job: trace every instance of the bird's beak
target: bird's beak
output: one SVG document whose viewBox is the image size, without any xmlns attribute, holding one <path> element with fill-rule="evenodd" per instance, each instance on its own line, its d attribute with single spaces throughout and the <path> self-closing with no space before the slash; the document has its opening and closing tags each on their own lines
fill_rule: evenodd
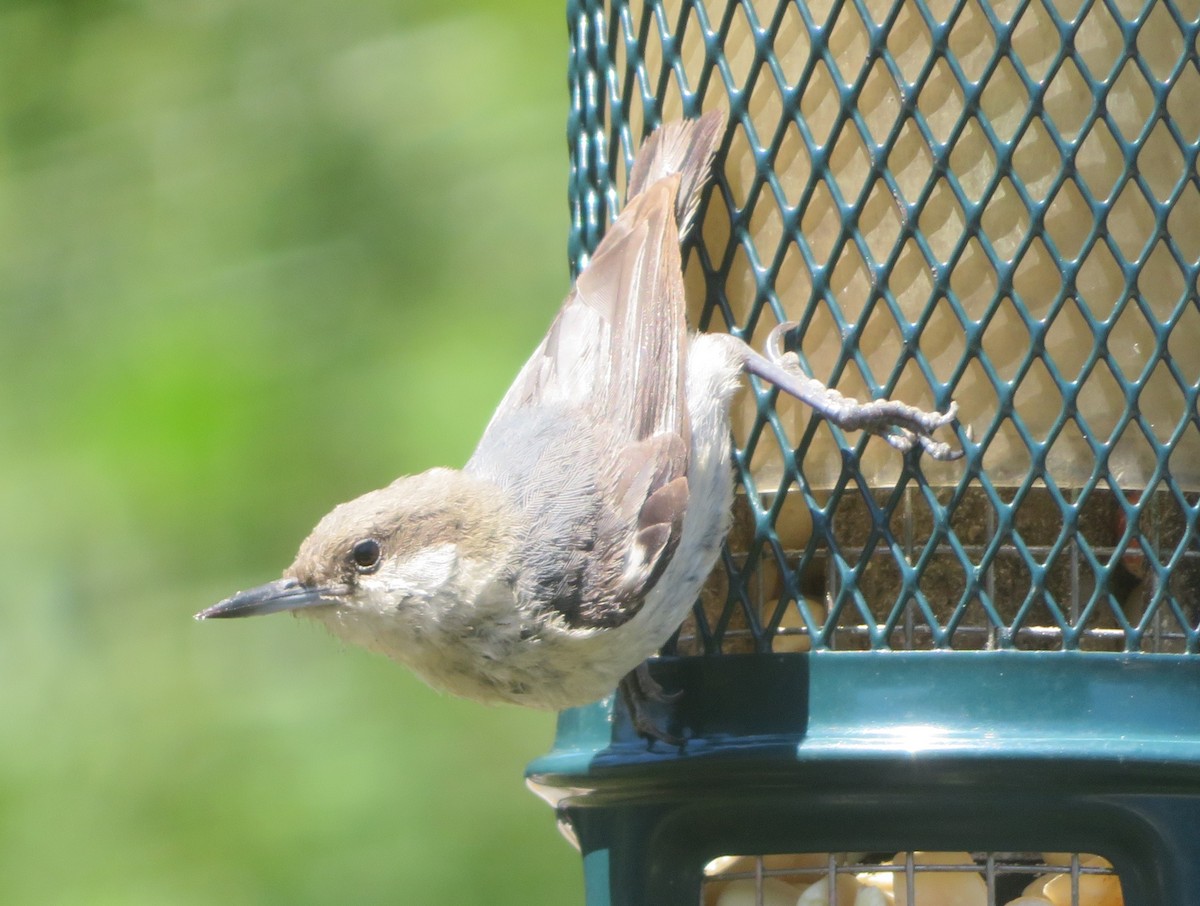
<svg viewBox="0 0 1200 906">
<path fill-rule="evenodd" d="M 284 578 L 234 595 L 196 614 L 195 618 L 199 620 L 214 618 L 233 618 L 267 614 L 282 611 L 291 611 L 324 604 L 334 604 L 347 589 L 340 587 L 309 587 L 292 578 Z"/>
</svg>

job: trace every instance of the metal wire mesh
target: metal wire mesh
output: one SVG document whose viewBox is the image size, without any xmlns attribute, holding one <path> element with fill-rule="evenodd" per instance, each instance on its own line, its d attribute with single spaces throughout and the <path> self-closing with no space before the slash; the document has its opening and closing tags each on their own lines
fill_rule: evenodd
<svg viewBox="0 0 1200 906">
<path fill-rule="evenodd" d="M 759 386 L 743 401 L 735 434 L 741 498 L 724 565 L 672 648 L 678 653 L 903 648 L 1012 649 L 1200 653 L 1200 303 L 1196 290 L 1200 258 L 1198 0 L 656 0 L 571 3 L 572 262 L 579 268 L 619 205 L 626 171 L 642 136 L 658 122 L 722 105 L 731 115 L 715 182 L 690 245 L 686 278 L 698 325 L 760 339 L 776 322 L 799 321 L 795 346 L 804 368 L 847 394 L 896 397 L 924 406 L 961 405 L 963 461 L 948 465 L 899 456 L 877 440 L 845 435 Z"/>
<path fill-rule="evenodd" d="M 1123 902 L 1119 878 L 1110 863 L 1096 855 L 1072 853 L 983 852 L 943 853 L 905 852 L 897 853 L 808 853 L 761 856 L 729 856 L 715 860 L 706 868 L 700 906 L 732 906 L 756 904 L 763 906 L 852 906 L 893 903 L 967 903 L 994 906 L 1016 903 L 1022 906 L 1117 906 Z"/>
</svg>

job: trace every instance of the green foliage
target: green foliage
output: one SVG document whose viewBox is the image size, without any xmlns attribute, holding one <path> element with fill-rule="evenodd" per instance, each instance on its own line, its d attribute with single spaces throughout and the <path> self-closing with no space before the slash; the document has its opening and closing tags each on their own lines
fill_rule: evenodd
<svg viewBox="0 0 1200 906">
<path fill-rule="evenodd" d="M 0 622 L 0 901 L 18 903 L 562 903 L 582 899 L 578 858 L 556 834 L 552 812 L 523 787 L 522 768 L 551 744 L 553 717 L 439 697 L 392 663 L 342 646 L 311 626 L 285 617 L 200 626 L 189 615 L 230 592 L 277 576 L 314 521 L 333 504 L 412 470 L 462 463 L 510 379 L 540 337 L 566 287 L 565 30 L 561 8 L 529 3 L 410 4 L 207 0 L 78 3 L 41 1 L 0 6 L 0 526 L 4 605 Z"/>
</svg>

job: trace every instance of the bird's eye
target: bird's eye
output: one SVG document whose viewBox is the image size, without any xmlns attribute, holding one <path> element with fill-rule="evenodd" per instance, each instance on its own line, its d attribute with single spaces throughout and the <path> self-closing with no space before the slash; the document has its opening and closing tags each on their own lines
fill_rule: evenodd
<svg viewBox="0 0 1200 906">
<path fill-rule="evenodd" d="M 376 540 L 368 538 L 357 542 L 351 550 L 351 559 L 359 573 L 369 573 L 378 568 L 381 558 L 381 547 Z"/>
</svg>

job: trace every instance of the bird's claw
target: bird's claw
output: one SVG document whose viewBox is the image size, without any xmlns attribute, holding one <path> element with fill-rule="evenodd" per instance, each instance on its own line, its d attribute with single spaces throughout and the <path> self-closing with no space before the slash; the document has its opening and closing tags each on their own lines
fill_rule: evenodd
<svg viewBox="0 0 1200 906">
<path fill-rule="evenodd" d="M 676 703 L 683 695 L 682 690 L 669 694 L 650 674 L 647 663 L 643 662 L 623 678 L 618 688 L 622 699 L 627 707 L 631 721 L 636 732 L 651 744 L 657 741 L 681 749 L 686 745 L 686 738 L 673 734 L 650 713 L 650 703 L 670 705 Z"/>
<path fill-rule="evenodd" d="M 796 353 L 784 350 L 783 335 L 799 325 L 795 322 L 786 322 L 778 325 L 770 331 L 764 344 L 765 361 L 778 370 L 786 374 L 786 378 L 754 369 L 757 362 L 747 358 L 747 369 L 774 384 L 781 390 L 806 402 L 818 413 L 845 430 L 864 430 L 882 437 L 889 444 L 902 452 L 908 452 L 918 445 L 932 458 L 942 461 L 955 460 L 963 456 L 963 450 L 932 438 L 933 432 L 956 422 L 958 410 L 957 402 L 952 401 L 945 412 L 930 412 L 900 401 L 882 399 L 863 403 L 848 397 L 803 373 Z"/>
</svg>

